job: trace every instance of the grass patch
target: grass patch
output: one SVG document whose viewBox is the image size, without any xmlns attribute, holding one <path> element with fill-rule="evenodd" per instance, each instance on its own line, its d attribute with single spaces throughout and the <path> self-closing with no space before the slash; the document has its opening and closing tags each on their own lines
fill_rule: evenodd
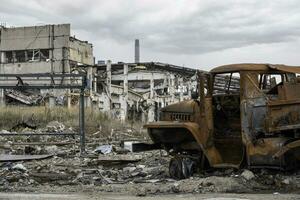
<svg viewBox="0 0 300 200">
<path fill-rule="evenodd" d="M 31 125 L 37 126 L 37 128 L 42 128 L 46 126 L 50 121 L 58 121 L 62 123 L 67 127 L 71 127 L 78 131 L 79 123 L 79 112 L 78 108 L 55 107 L 50 109 L 50 108 L 41 106 L 35 107 L 13 106 L 8 106 L 0 109 L 0 129 L 10 130 L 19 124 L 25 123 Z M 111 129 L 117 130 L 128 129 L 136 130 L 132 132 L 140 132 L 142 124 L 139 122 L 135 122 L 121 123 L 119 120 L 109 119 L 104 113 L 87 108 L 85 110 L 85 125 L 87 134 L 92 134 L 101 129 L 101 133 L 110 134 Z"/>
</svg>

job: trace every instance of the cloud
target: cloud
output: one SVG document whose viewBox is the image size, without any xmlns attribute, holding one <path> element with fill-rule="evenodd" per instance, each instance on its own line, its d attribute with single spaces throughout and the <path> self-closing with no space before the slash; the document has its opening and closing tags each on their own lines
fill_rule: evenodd
<svg viewBox="0 0 300 200">
<path fill-rule="evenodd" d="M 2 0 L 0 9 L 1 21 L 6 21 L 13 25 L 27 25 L 39 23 L 71 23 L 76 33 L 83 34 L 86 38 L 82 39 L 101 44 L 100 40 L 111 40 L 121 45 L 128 45 L 136 38 L 140 38 L 143 47 L 153 51 L 177 55 L 194 55 L 220 51 L 235 48 L 241 48 L 253 45 L 291 42 L 299 39 L 300 31 L 300 2 L 295 0 L 287 0 L 283 2 L 278 0 L 268 0 L 264 1 L 256 0 L 243 1 L 231 0 L 224 1 L 212 0 L 167 0 L 163 1 L 157 0 L 112 0 L 108 1 L 104 0 L 85 1 L 81 0 L 48 1 L 30 0 L 25 1 L 7 0 Z"/>
</svg>

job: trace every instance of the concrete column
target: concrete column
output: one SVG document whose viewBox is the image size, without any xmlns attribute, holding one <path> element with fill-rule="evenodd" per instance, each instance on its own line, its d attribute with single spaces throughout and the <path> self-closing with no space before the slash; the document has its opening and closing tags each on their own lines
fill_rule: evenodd
<svg viewBox="0 0 300 200">
<path fill-rule="evenodd" d="M 4 52 L 0 52 L 0 65 L 3 63 L 5 63 L 5 53 Z M 0 69 L 0 71 L 1 71 L 1 70 Z"/>
<path fill-rule="evenodd" d="M 88 83 L 89 95 L 87 98 L 87 107 L 91 107 L 91 102 L 93 94 L 93 78 L 92 67 L 88 67 L 87 72 Z"/>
<path fill-rule="evenodd" d="M 107 94 L 105 93 L 104 92 L 100 98 L 103 102 L 103 110 L 106 114 L 107 113 L 108 116 L 110 116 L 110 100 Z"/>
<path fill-rule="evenodd" d="M 190 80 L 189 79 L 187 87 L 188 91 L 188 95 L 189 99 L 191 98 L 192 88 L 192 84 Z"/>
<path fill-rule="evenodd" d="M 97 93 L 97 77 L 93 77 L 93 89 L 94 93 Z"/>
<path fill-rule="evenodd" d="M 121 119 L 122 121 L 126 121 L 127 117 L 128 105 L 127 101 L 128 103 L 128 65 L 125 64 L 123 68 L 124 79 L 123 84 L 123 98 L 121 102 L 121 108 L 123 112 L 122 116 L 121 114 Z"/>
<path fill-rule="evenodd" d="M 178 80 L 179 82 L 178 86 L 179 84 L 179 91 L 180 97 L 180 101 L 183 101 L 183 89 L 184 91 L 183 84 L 183 78 L 179 78 Z"/>
<path fill-rule="evenodd" d="M 148 122 L 152 122 L 155 121 L 155 110 L 154 101 L 152 100 L 150 100 L 150 104 L 152 105 L 149 106 L 148 113 Z"/>
<path fill-rule="evenodd" d="M 175 86 L 174 82 L 174 78 L 172 75 L 170 79 L 170 84 L 169 89 L 171 97 L 171 102 L 173 103 L 175 99 L 175 91 L 174 84 Z"/>
<path fill-rule="evenodd" d="M 165 93 L 165 89 L 167 88 L 168 84 L 168 77 L 165 73 L 165 76 L 163 81 L 164 95 Z"/>
<path fill-rule="evenodd" d="M 0 52 L 0 73 L 4 73 L 3 64 L 1 64 L 5 62 L 5 54 L 4 52 Z M 0 107 L 4 107 L 5 105 L 5 99 L 4 90 L 2 89 L 0 89 Z"/>
<path fill-rule="evenodd" d="M 67 94 L 67 107 L 69 110 L 72 106 L 71 101 L 71 90 L 69 89 L 68 88 L 66 92 Z"/>
<path fill-rule="evenodd" d="M 2 89 L 0 89 L 0 107 L 5 107 L 6 103 L 5 104 L 5 99 L 4 90 Z"/>
<path fill-rule="evenodd" d="M 154 97 L 154 81 L 153 72 L 150 80 L 150 99 L 153 99 Z"/>
<path fill-rule="evenodd" d="M 160 109 L 161 108 L 165 107 L 165 98 L 161 98 L 160 101 L 161 105 Z"/>
<path fill-rule="evenodd" d="M 84 96 L 84 100 L 85 102 L 84 106 L 87 107 L 91 107 L 92 103 L 91 98 L 90 96 Z"/>
<path fill-rule="evenodd" d="M 147 115 L 148 121 L 149 122 L 153 122 L 155 119 L 155 112 L 154 101 L 155 103 L 154 96 L 154 79 L 153 72 L 150 80 L 150 94 L 149 99 L 147 103 L 150 104 L 148 111 L 148 117 Z"/>
<path fill-rule="evenodd" d="M 124 96 L 122 95 L 119 96 L 120 108 L 121 108 L 120 111 L 120 120 L 123 122 L 125 122 L 127 118 L 127 101 L 126 101 Z"/>
<path fill-rule="evenodd" d="M 56 106 L 56 98 L 55 97 L 51 95 L 50 97 L 49 95 L 49 107 L 52 108 Z"/>
<path fill-rule="evenodd" d="M 111 107 L 111 61 L 109 60 L 107 61 L 106 70 L 107 75 L 106 79 L 107 91 L 107 95 L 109 99 L 109 108 L 108 108 L 110 111 Z"/>
<path fill-rule="evenodd" d="M 144 111 L 142 114 L 142 123 L 146 123 L 147 122 L 146 119 L 146 113 Z"/>
<path fill-rule="evenodd" d="M 89 95 L 85 97 L 85 107 L 91 107 L 92 102 L 91 102 L 93 94 L 93 80 L 92 67 L 88 67 L 87 70 L 87 86 L 89 91 Z"/>
</svg>

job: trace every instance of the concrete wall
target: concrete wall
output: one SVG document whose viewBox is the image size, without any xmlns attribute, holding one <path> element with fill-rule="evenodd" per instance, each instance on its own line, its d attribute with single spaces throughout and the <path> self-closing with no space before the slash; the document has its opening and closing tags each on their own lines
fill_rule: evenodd
<svg viewBox="0 0 300 200">
<path fill-rule="evenodd" d="M 70 58 L 69 59 L 73 61 L 87 65 L 92 65 L 94 64 L 93 51 L 93 45 L 87 42 L 81 41 L 71 37 L 70 40 L 70 46 L 69 50 L 70 54 Z"/>
<path fill-rule="evenodd" d="M 2 28 L 0 51 L 16 50 L 35 49 L 47 49 L 52 47 L 52 42 L 51 38 L 54 32 L 54 44 L 55 48 L 68 47 L 68 43 L 70 35 L 70 24 L 61 24 L 59 25 L 55 25 L 33 26 L 26 27 L 6 28 Z M 54 28 L 52 31 L 52 27 Z"/>
<path fill-rule="evenodd" d="M 70 71 L 68 63 L 66 61 L 68 58 L 68 53 L 70 33 L 70 24 L 62 24 L 58 25 L 53 25 L 37 26 L 27 27 L 9 28 L 5 28 L 1 29 L 1 35 L 0 52 L 3 51 L 30 50 L 39 49 L 49 49 L 49 61 L 18 62 L 14 63 L 5 63 L 5 56 L 1 61 L 2 73 L 39 73 L 54 72 L 58 73 Z"/>
</svg>

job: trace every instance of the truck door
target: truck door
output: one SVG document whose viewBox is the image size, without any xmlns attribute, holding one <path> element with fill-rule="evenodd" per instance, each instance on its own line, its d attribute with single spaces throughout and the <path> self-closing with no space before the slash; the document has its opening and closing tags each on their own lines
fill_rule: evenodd
<svg viewBox="0 0 300 200">
<path fill-rule="evenodd" d="M 228 74 L 218 74 L 214 76 L 212 106 L 214 126 L 214 142 L 216 147 L 219 151 L 222 157 L 223 161 L 223 165 L 228 166 L 235 167 L 239 167 L 243 159 L 244 148 L 242 142 L 240 120 L 240 82 L 238 73 L 232 73 Z"/>
</svg>

